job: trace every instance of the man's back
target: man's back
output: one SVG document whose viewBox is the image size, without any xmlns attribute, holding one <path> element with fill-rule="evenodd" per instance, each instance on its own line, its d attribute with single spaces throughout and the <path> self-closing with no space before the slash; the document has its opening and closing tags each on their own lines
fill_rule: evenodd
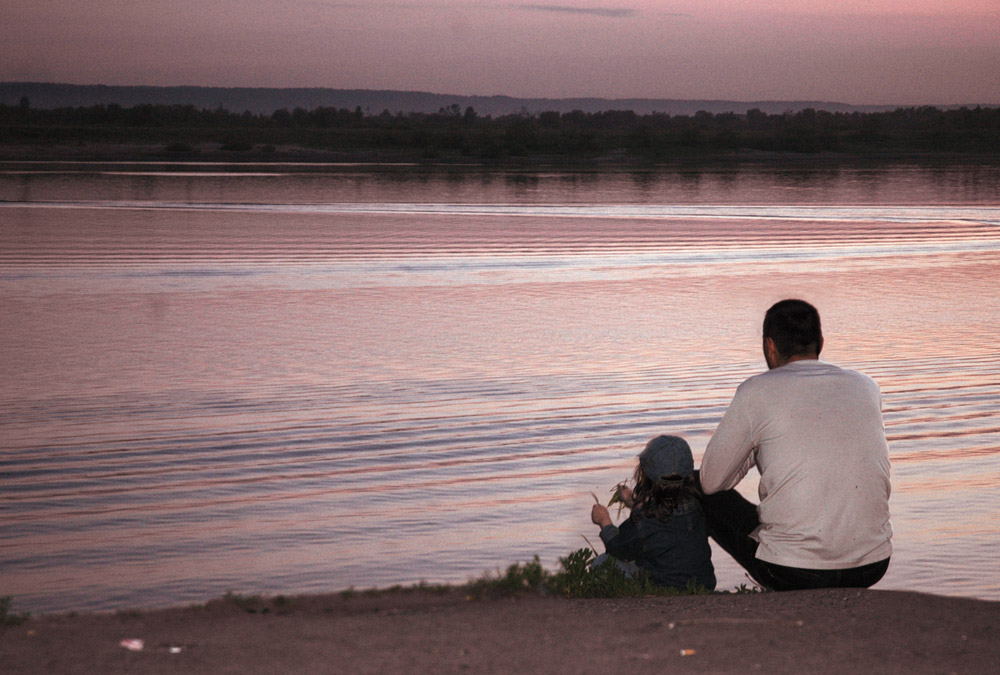
<svg viewBox="0 0 1000 675">
<path fill-rule="evenodd" d="M 759 542 L 758 559 L 785 566 L 812 569 L 835 569 L 863 565 L 887 558 L 891 552 L 888 501 L 890 488 L 888 451 L 881 416 L 881 397 L 876 383 L 865 375 L 813 359 L 793 361 L 743 382 L 708 446 L 701 468 L 702 487 L 709 493 L 733 487 L 754 463 L 761 473 L 759 514 L 761 525 L 755 537 Z"/>
</svg>

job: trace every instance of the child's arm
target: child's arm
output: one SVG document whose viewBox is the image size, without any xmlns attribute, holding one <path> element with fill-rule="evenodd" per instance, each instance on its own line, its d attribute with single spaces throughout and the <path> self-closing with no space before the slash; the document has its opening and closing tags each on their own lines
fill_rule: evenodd
<svg viewBox="0 0 1000 675">
<path fill-rule="evenodd" d="M 621 528 L 614 526 L 607 508 L 599 504 L 595 504 L 592 508 L 592 522 L 601 527 L 600 536 L 605 545 L 608 554 L 620 560 L 632 561 L 636 559 L 642 552 L 642 538 L 636 526 L 630 519 L 623 522 Z"/>
</svg>

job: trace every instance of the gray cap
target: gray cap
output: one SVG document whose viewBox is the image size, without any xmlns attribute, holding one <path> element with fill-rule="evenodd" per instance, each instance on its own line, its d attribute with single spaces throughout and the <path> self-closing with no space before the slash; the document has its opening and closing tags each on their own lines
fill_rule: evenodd
<svg viewBox="0 0 1000 675">
<path fill-rule="evenodd" d="M 660 435 L 650 440 L 639 456 L 640 465 L 645 475 L 652 481 L 659 481 L 664 478 L 672 476 L 678 476 L 685 478 L 693 475 L 694 468 L 692 454 L 688 443 L 682 438 L 675 436 Z"/>
</svg>

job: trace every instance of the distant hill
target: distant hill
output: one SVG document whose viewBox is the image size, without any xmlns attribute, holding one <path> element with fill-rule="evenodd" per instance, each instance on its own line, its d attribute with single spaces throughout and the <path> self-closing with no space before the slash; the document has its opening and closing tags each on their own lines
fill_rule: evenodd
<svg viewBox="0 0 1000 675">
<path fill-rule="evenodd" d="M 232 112 L 250 111 L 259 114 L 270 114 L 279 109 L 328 107 L 354 109 L 359 107 L 367 114 L 420 112 L 433 113 L 456 104 L 463 110 L 471 106 L 478 114 L 496 116 L 523 112 L 536 113 L 547 111 L 568 112 L 579 110 L 590 113 L 612 110 L 631 110 L 639 114 L 658 112 L 674 115 L 692 115 L 700 110 L 715 114 L 729 112 L 742 113 L 755 108 L 770 114 L 799 111 L 808 108 L 833 112 L 877 112 L 895 109 L 899 106 L 859 106 L 827 101 L 739 101 L 630 98 L 626 99 L 580 98 L 516 98 L 505 96 L 469 96 L 407 91 L 352 90 L 319 88 L 235 88 L 180 86 L 168 87 L 85 85 L 21 82 L 1 82 L 0 87 L 0 103 L 16 106 L 23 97 L 29 98 L 31 107 L 43 109 L 117 104 L 125 108 L 141 104 L 186 105 L 210 109 L 221 107 Z"/>
</svg>

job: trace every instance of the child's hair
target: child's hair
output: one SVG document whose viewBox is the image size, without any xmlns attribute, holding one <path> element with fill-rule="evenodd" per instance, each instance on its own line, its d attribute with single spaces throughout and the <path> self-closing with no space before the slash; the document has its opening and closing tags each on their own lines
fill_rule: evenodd
<svg viewBox="0 0 1000 675">
<path fill-rule="evenodd" d="M 694 480 L 693 476 L 686 477 L 674 476 L 665 477 L 659 481 L 653 481 L 644 472 L 641 465 L 636 467 L 634 479 L 632 516 L 642 515 L 651 518 L 655 518 L 663 522 L 667 521 L 677 506 L 695 497 Z"/>
<path fill-rule="evenodd" d="M 695 497 L 694 471 L 692 454 L 688 444 L 682 437 L 670 435 L 660 435 L 651 439 L 640 454 L 634 478 L 632 516 L 641 515 L 666 522 L 679 504 Z"/>
</svg>

